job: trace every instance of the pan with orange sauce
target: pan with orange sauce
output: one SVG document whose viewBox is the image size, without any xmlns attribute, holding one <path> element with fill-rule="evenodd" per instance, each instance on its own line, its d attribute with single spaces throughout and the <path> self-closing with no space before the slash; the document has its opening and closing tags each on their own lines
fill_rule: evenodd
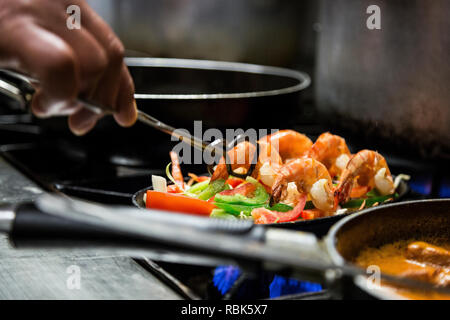
<svg viewBox="0 0 450 320">
<path fill-rule="evenodd" d="M 386 244 L 378 248 L 367 248 L 360 253 L 355 261 L 356 264 L 365 268 L 375 265 L 379 267 L 382 272 L 391 275 L 409 278 L 430 283 L 437 287 L 450 288 L 450 243 L 439 241 L 435 239 L 426 239 L 426 241 L 417 241 L 414 239 L 397 241 L 390 244 Z M 434 292 L 422 292 L 419 290 L 406 289 L 392 286 L 384 282 L 382 286 L 405 298 L 412 299 L 450 299 L 450 295 Z"/>
</svg>

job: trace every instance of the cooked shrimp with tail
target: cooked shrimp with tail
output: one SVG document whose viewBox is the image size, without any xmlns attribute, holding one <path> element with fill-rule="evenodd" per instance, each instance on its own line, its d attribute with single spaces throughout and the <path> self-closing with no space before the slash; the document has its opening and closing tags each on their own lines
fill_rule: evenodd
<svg viewBox="0 0 450 320">
<path fill-rule="evenodd" d="M 281 130 L 269 135 L 265 136 L 258 141 L 260 152 L 256 166 L 252 176 L 259 179 L 260 169 L 263 168 L 262 182 L 270 187 L 273 183 L 274 176 L 280 165 L 286 161 L 304 156 L 312 146 L 312 142 L 307 136 L 292 130 Z M 249 169 L 256 150 L 256 146 L 246 141 L 240 143 L 234 148 L 228 152 L 230 163 L 233 171 L 241 169 L 244 173 Z M 228 175 L 225 159 L 222 158 L 212 176 L 211 181 L 222 179 L 226 179 Z"/>
<path fill-rule="evenodd" d="M 333 178 L 341 174 L 350 159 L 351 155 L 344 138 L 327 132 L 320 135 L 308 152 L 308 156 L 324 164 L 327 168 L 332 178 Z"/>
<path fill-rule="evenodd" d="M 337 206 L 334 196 L 334 192 L 331 177 L 326 167 L 321 163 L 314 159 L 305 157 L 290 161 L 290 162 L 282 166 L 272 188 L 272 202 L 276 203 L 287 197 L 287 191 L 289 183 L 295 183 L 297 187 L 298 192 L 309 195 L 315 207 L 325 212 L 334 212 Z"/>
<path fill-rule="evenodd" d="M 264 183 L 271 181 L 266 179 L 272 179 L 270 176 L 266 178 L 266 175 L 274 174 L 275 170 L 282 164 L 282 159 L 276 150 L 268 143 L 262 142 L 258 144 L 260 148 L 257 162 L 254 170 L 251 175 Z M 237 172 L 240 168 L 244 172 L 248 171 L 254 158 L 255 153 L 257 149 L 255 145 L 247 141 L 243 141 L 236 146 L 232 150 L 228 151 L 228 155 L 232 170 Z M 225 159 L 222 158 L 216 168 L 212 176 L 211 181 L 212 182 L 219 179 L 227 179 L 229 175 Z M 264 167 L 264 171 L 266 174 L 261 175 L 261 168 Z M 269 167 L 273 171 L 268 171 Z M 272 186 L 268 182 L 267 186 Z"/>
<path fill-rule="evenodd" d="M 261 143 L 270 143 L 272 147 L 276 149 L 284 162 L 293 159 L 299 158 L 307 154 L 313 143 L 308 137 L 300 133 L 293 130 L 281 130 L 269 135 L 262 138 L 257 142 Z"/>
<path fill-rule="evenodd" d="M 340 178 L 339 184 L 336 191 L 339 202 L 340 203 L 346 202 L 350 197 L 351 190 L 355 185 L 360 186 L 366 186 L 370 189 L 375 188 L 383 195 L 389 195 L 395 193 L 395 188 L 393 179 L 386 161 L 384 157 L 376 151 L 368 150 L 362 150 L 353 156 L 347 165 Z"/>
</svg>

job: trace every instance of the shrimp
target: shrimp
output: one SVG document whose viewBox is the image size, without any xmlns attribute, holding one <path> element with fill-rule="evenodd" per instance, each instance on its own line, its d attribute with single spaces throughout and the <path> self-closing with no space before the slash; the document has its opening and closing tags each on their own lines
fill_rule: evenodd
<svg viewBox="0 0 450 320">
<path fill-rule="evenodd" d="M 276 149 L 284 162 L 291 159 L 299 158 L 305 155 L 311 147 L 313 143 L 308 137 L 302 134 L 292 130 L 280 130 L 280 131 L 264 137 L 259 140 L 260 144 L 262 142 L 269 143 Z"/>
<path fill-rule="evenodd" d="M 315 207 L 325 212 L 334 212 L 338 204 L 335 201 L 334 193 L 331 176 L 325 166 L 317 160 L 310 158 L 304 157 L 292 161 L 282 166 L 276 180 L 273 185 L 272 190 L 272 202 L 278 202 L 286 196 L 289 183 L 293 182 L 296 184 L 298 192 L 309 194 Z"/>
<path fill-rule="evenodd" d="M 292 130 L 282 130 L 273 134 L 265 136 L 258 141 L 260 152 L 258 156 L 258 161 L 252 175 L 255 178 L 262 180 L 263 184 L 269 187 L 273 184 L 275 177 L 280 166 L 287 160 L 300 157 L 307 153 L 312 145 L 312 141 L 304 135 Z M 251 143 L 245 141 L 240 143 L 234 148 L 228 152 L 228 154 L 233 171 L 240 169 L 245 172 L 249 169 L 257 148 Z M 227 170 L 225 159 L 222 158 L 215 170 L 210 182 L 220 179 L 227 179 L 229 174 Z"/>
<path fill-rule="evenodd" d="M 276 149 L 272 144 L 265 142 L 259 142 L 260 152 L 257 165 L 256 166 L 252 176 L 258 180 L 270 190 L 281 167 L 283 163 L 282 158 Z"/>
<path fill-rule="evenodd" d="M 252 177 L 262 181 L 263 183 L 267 182 L 270 187 L 270 173 L 260 173 L 261 168 L 273 167 L 274 169 L 281 165 L 282 161 L 281 157 L 276 150 L 271 144 L 264 142 L 260 142 L 259 145 L 260 148 L 257 162 L 254 170 L 252 173 Z M 250 167 L 256 151 L 256 146 L 247 141 L 245 141 L 238 144 L 238 145 L 228 152 L 229 159 L 231 164 L 232 170 L 236 171 L 241 168 L 246 172 Z M 211 182 L 220 179 L 226 180 L 228 178 L 229 174 L 227 170 L 227 166 L 224 158 L 222 158 L 216 168 L 211 178 Z M 263 172 L 268 172 L 267 170 Z"/>
<path fill-rule="evenodd" d="M 362 150 L 353 156 L 342 173 L 336 193 L 340 203 L 348 200 L 350 196 L 350 193 L 355 183 L 359 186 L 366 186 L 370 188 L 374 187 L 383 195 L 393 194 L 395 190 L 394 182 L 385 158 L 377 152 L 370 150 Z"/>
<path fill-rule="evenodd" d="M 320 135 L 314 144 L 313 144 L 308 153 L 308 156 L 324 164 L 327 168 L 330 173 L 331 177 L 333 178 L 342 173 L 350 159 L 351 154 L 346 144 L 345 139 L 339 136 L 327 132 Z"/>
</svg>

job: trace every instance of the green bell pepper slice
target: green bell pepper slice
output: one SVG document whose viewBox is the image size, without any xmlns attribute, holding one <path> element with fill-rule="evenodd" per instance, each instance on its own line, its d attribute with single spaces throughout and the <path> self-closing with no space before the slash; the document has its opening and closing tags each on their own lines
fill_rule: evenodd
<svg viewBox="0 0 450 320">
<path fill-rule="evenodd" d="M 203 200 L 208 200 L 214 196 L 218 193 L 223 191 L 225 190 L 227 185 L 226 186 L 225 180 L 221 179 L 219 179 L 208 184 L 208 186 L 199 194 L 198 199 Z"/>
<path fill-rule="evenodd" d="M 246 181 L 255 185 L 256 187 L 253 198 L 247 197 L 241 194 L 227 195 L 217 194 L 215 198 L 215 202 L 220 203 L 236 204 L 249 206 L 260 205 L 266 204 L 269 200 L 270 197 L 263 186 L 256 180 L 250 177 L 247 177 Z"/>
<path fill-rule="evenodd" d="M 383 203 L 390 199 L 394 199 L 398 196 L 397 192 L 396 194 L 383 196 L 378 196 L 365 199 L 353 199 L 341 205 L 342 208 L 349 208 L 349 209 L 353 208 L 357 208 L 361 207 L 365 200 L 365 203 L 364 208 L 368 208 L 373 206 L 376 203 Z"/>
<path fill-rule="evenodd" d="M 210 218 L 214 218 L 232 220 L 238 220 L 239 218 L 234 215 L 226 213 L 224 210 L 220 209 L 213 209 L 210 215 Z"/>
</svg>

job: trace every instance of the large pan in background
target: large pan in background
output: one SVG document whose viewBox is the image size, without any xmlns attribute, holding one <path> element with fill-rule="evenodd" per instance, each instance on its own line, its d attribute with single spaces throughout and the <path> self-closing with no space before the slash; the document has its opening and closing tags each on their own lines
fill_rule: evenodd
<svg viewBox="0 0 450 320">
<path fill-rule="evenodd" d="M 292 222 L 288 222 L 275 224 L 268 224 L 264 226 L 302 231 L 314 233 L 316 236 L 321 237 L 325 235 L 329 230 L 332 225 L 341 219 L 356 212 L 351 212 L 338 215 L 327 217 L 319 218 L 312 220 L 300 220 Z M 146 206 L 143 199 L 145 194 L 147 190 L 153 189 L 150 187 L 140 190 L 133 195 L 132 200 L 133 205 L 144 210 Z M 398 197 L 393 201 L 397 202 L 402 200 L 406 196 L 409 191 L 409 187 L 407 183 L 402 180 L 398 186 L 396 192 L 398 193 Z"/>
<path fill-rule="evenodd" d="M 202 134 L 209 128 L 217 128 L 223 131 L 233 128 L 276 129 L 288 128 L 299 122 L 302 116 L 301 92 L 309 87 L 311 80 L 307 74 L 295 70 L 259 65 L 217 61 L 155 58 L 126 58 L 126 63 L 135 82 L 135 97 L 139 109 L 176 128 L 186 129 L 193 133 L 194 121 L 202 121 Z M 89 148 L 97 154 L 103 154 L 107 161 L 120 153 L 120 158 L 129 159 L 125 164 L 136 166 L 157 166 L 154 159 L 163 154 L 166 155 L 171 149 L 171 137 L 139 123 L 130 128 L 121 128 L 110 115 L 102 118 L 94 129 L 83 137 L 76 137 L 68 130 L 66 118 L 34 119 L 47 137 L 63 137 L 73 145 L 79 145 L 83 148 Z M 130 161 L 136 157 L 141 161 Z M 158 152 L 153 151 L 155 147 L 159 147 Z"/>
<path fill-rule="evenodd" d="M 191 129 L 195 121 L 202 121 L 204 129 L 211 128 L 284 128 L 301 116 L 300 92 L 309 87 L 311 81 L 309 76 L 303 72 L 283 68 L 241 63 L 201 60 L 154 58 L 126 58 L 125 60 L 135 84 L 135 97 L 139 109 L 177 128 Z M 143 134 L 153 136 L 153 131 L 138 123 L 131 128 L 124 129 L 119 127 L 111 117 L 103 117 L 89 136 L 107 134 L 134 136 L 138 137 Z M 54 119 L 44 120 L 38 119 L 39 123 L 45 126 L 59 121 Z M 66 122 L 62 128 L 66 128 Z"/>
</svg>

